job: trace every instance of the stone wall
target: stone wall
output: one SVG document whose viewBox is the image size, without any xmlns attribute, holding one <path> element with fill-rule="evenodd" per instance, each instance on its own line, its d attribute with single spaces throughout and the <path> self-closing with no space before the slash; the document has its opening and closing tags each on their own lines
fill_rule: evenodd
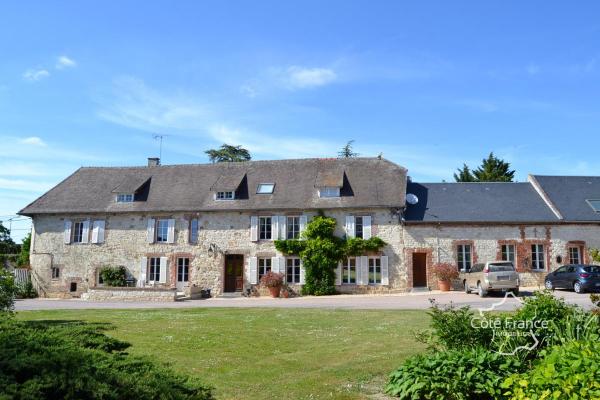
<svg viewBox="0 0 600 400">
<path fill-rule="evenodd" d="M 87 290 L 87 292 L 82 294 L 82 299 L 90 301 L 118 301 L 122 302 L 135 301 L 158 302 L 172 302 L 176 300 L 176 294 L 175 290 L 169 289 L 137 288 L 118 288 L 92 287 Z"/>
</svg>

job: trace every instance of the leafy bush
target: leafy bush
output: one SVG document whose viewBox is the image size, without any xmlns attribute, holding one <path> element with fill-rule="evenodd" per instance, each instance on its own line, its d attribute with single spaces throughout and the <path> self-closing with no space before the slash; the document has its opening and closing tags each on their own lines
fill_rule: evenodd
<svg viewBox="0 0 600 400">
<path fill-rule="evenodd" d="M 123 266 L 119 266 L 117 267 L 104 267 L 100 273 L 100 275 L 103 281 L 104 285 L 112 287 L 122 287 L 126 286 L 126 268 Z"/>
<path fill-rule="evenodd" d="M 451 281 L 458 278 L 459 274 L 457 269 L 454 265 L 447 263 L 437 263 L 432 268 L 432 272 L 435 277 L 440 281 Z"/>
<path fill-rule="evenodd" d="M 586 312 L 580 309 L 576 309 L 571 315 L 567 315 L 564 319 L 557 321 L 551 321 L 550 328 L 553 333 L 549 336 L 548 345 L 558 345 L 567 343 L 573 341 L 596 341 L 600 340 L 600 316 Z"/>
<path fill-rule="evenodd" d="M 525 373 L 512 375 L 505 380 L 502 385 L 505 395 L 515 400 L 560 399 L 600 399 L 600 343 L 596 341 L 587 342 L 573 341 L 564 345 L 546 349 L 540 354 L 543 358 L 536 363 L 532 369 Z"/>
<path fill-rule="evenodd" d="M 275 287 L 282 287 L 284 282 L 283 281 L 283 274 L 277 273 L 270 271 L 268 272 L 262 276 L 260 281 L 261 285 L 268 288 Z"/>
<path fill-rule="evenodd" d="M 48 398 L 73 399 L 213 399 L 211 391 L 194 378 L 189 378 L 176 374 L 163 366 L 155 364 L 147 359 L 130 356 L 122 352 L 129 344 L 108 337 L 101 332 L 103 326 L 72 323 L 42 321 L 38 322 L 19 322 L 12 320 L 0 321 L 0 399 Z"/>
<path fill-rule="evenodd" d="M 17 289 L 15 295 L 16 298 L 36 298 L 38 295 L 30 279 L 29 279 L 23 284 L 17 285 L 16 288 Z"/>
<path fill-rule="evenodd" d="M 408 359 L 401 367 L 390 375 L 390 381 L 386 388 L 386 392 L 401 399 L 437 399 L 442 400 L 493 399 L 500 396 L 500 385 L 509 375 L 523 371 L 523 364 L 517 359 L 500 355 L 481 348 L 472 348 L 421 355 Z"/>
<path fill-rule="evenodd" d="M 14 305 L 14 300 L 16 295 L 17 289 L 15 285 L 14 278 L 13 274 L 1 266 L 0 267 L 0 313 L 5 312 L 12 312 Z"/>
</svg>

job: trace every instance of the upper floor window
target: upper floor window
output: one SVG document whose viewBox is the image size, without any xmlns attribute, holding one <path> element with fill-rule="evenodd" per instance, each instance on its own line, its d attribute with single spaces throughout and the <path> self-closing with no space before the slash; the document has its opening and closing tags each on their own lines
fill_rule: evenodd
<svg viewBox="0 0 600 400">
<path fill-rule="evenodd" d="M 233 191 L 220 191 L 216 193 L 216 200 L 233 200 L 235 197 L 235 192 Z"/>
<path fill-rule="evenodd" d="M 363 217 L 359 216 L 358 216 L 356 217 L 355 218 L 355 237 L 358 238 L 363 238 Z"/>
<path fill-rule="evenodd" d="M 156 224 L 156 242 L 168 242 L 169 220 L 167 219 L 157 219 Z"/>
<path fill-rule="evenodd" d="M 190 225 L 189 230 L 190 228 L 189 237 L 189 241 L 192 245 L 198 242 L 198 237 L 199 223 L 198 219 L 195 218 L 190 220 Z"/>
<path fill-rule="evenodd" d="M 133 202 L 134 200 L 134 194 L 118 194 L 117 196 L 117 200 L 115 201 L 122 203 Z"/>
<path fill-rule="evenodd" d="M 323 187 L 319 189 L 319 197 L 324 198 L 340 197 L 340 188 L 338 187 Z"/>
<path fill-rule="evenodd" d="M 83 220 L 78 222 L 74 222 L 73 224 L 72 237 L 72 242 L 75 243 L 82 243 L 84 238 L 84 224 Z"/>
<path fill-rule="evenodd" d="M 459 270 L 465 272 L 471 269 L 472 262 L 472 258 L 471 245 L 467 244 L 461 244 L 457 246 L 457 261 Z"/>
<path fill-rule="evenodd" d="M 272 238 L 272 218 L 270 217 L 259 217 L 259 239 L 264 240 L 271 240 Z"/>
<path fill-rule="evenodd" d="M 300 217 L 298 216 L 288 216 L 287 219 L 287 226 L 286 239 L 298 239 L 300 234 Z"/>
<path fill-rule="evenodd" d="M 275 184 L 273 183 L 260 183 L 257 188 L 256 194 L 271 194 L 273 193 Z"/>
<path fill-rule="evenodd" d="M 600 213 L 600 199 L 590 199 L 586 200 L 591 207 L 595 212 Z"/>
<path fill-rule="evenodd" d="M 51 278 L 54 279 L 59 279 L 60 277 L 60 269 L 57 267 L 52 267 L 51 270 Z"/>
</svg>

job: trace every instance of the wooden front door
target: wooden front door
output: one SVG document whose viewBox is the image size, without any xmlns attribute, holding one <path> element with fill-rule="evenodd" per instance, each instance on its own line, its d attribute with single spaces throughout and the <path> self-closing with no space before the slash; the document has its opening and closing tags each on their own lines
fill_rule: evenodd
<svg viewBox="0 0 600 400">
<path fill-rule="evenodd" d="M 243 264 L 244 260 L 243 255 L 226 255 L 225 260 L 225 281 L 224 292 L 234 292 L 243 290 Z"/>
<path fill-rule="evenodd" d="M 413 263 L 412 267 L 413 277 L 413 287 L 427 287 L 427 253 L 413 253 Z"/>
</svg>

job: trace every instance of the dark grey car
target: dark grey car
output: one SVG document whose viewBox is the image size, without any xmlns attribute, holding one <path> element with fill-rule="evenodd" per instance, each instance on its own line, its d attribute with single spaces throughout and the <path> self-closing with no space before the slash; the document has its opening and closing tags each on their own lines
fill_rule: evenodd
<svg viewBox="0 0 600 400">
<path fill-rule="evenodd" d="M 587 291 L 596 291 L 600 290 L 600 266 L 596 265 L 581 265 L 568 265 L 562 266 L 553 272 L 549 273 L 545 279 L 545 287 L 550 290 L 557 288 L 571 289 L 578 293 L 583 293 Z"/>
</svg>

